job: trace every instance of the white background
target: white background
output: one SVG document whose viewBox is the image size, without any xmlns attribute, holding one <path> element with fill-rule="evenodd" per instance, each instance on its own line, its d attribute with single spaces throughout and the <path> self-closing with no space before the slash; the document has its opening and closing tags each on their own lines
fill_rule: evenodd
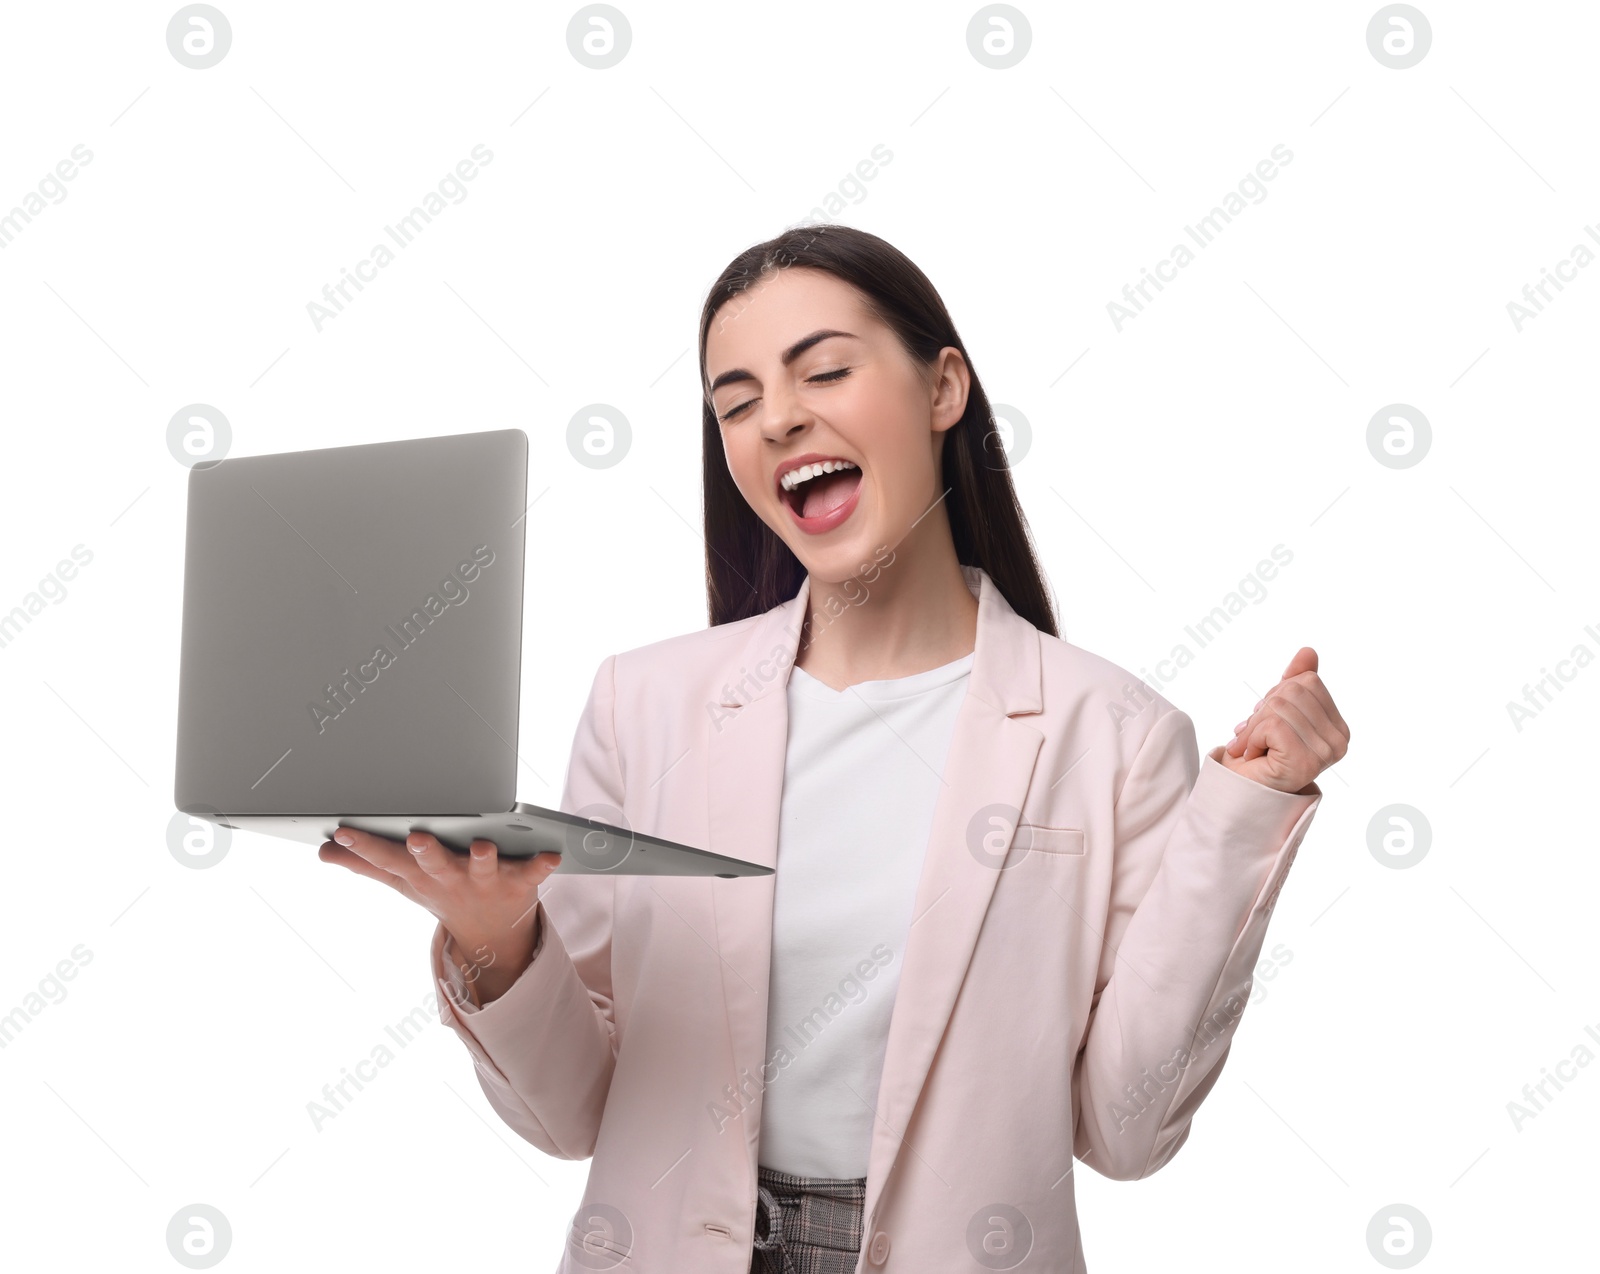
<svg viewBox="0 0 1600 1274">
<path fill-rule="evenodd" d="M 625 5 L 633 44 L 607 71 L 577 62 L 565 35 L 576 6 L 224 5 L 233 45 L 217 66 L 193 71 L 169 54 L 162 5 L 10 6 L 0 58 L 0 212 L 19 204 L 80 143 L 94 158 L 0 252 L 5 455 L 0 612 L 19 604 L 80 543 L 94 558 L 0 653 L 8 839 L 0 1015 L 24 1005 L 79 943 L 93 957 L 0 1048 L 6 1248 L 18 1268 L 170 1269 L 168 1218 L 196 1201 L 221 1209 L 234 1231 L 225 1268 L 554 1268 L 588 1165 L 547 1159 L 493 1117 L 462 1046 L 436 1021 L 320 1132 L 306 1106 L 427 998 L 430 916 L 296 844 L 239 833 L 217 867 L 193 871 L 169 854 L 186 472 L 167 452 L 167 421 L 186 403 L 215 405 L 242 455 L 515 426 L 531 437 L 529 551 L 523 718 L 524 800 L 555 805 L 582 696 L 603 656 L 705 625 L 695 334 L 703 294 L 733 254 L 810 215 L 880 143 L 893 157 L 830 217 L 879 233 L 915 259 L 942 292 L 997 409 L 1032 426 L 1015 476 L 1071 641 L 1142 672 L 1282 543 L 1294 561 L 1162 692 L 1194 717 L 1203 749 L 1222 741 L 1306 643 L 1353 730 L 1266 938 L 1291 953 L 1249 1012 L 1184 1151 L 1156 1177 L 1127 1185 L 1077 1173 L 1090 1269 L 1373 1270 L 1367 1223 L 1395 1202 L 1421 1209 L 1433 1229 L 1426 1269 L 1487 1270 L 1592 1266 L 1598 1066 L 1589 1065 L 1518 1131 L 1506 1106 L 1600 1028 L 1589 789 L 1600 669 L 1591 663 L 1520 731 L 1505 706 L 1580 645 L 1600 653 L 1593 557 L 1597 265 L 1589 265 L 1518 332 L 1506 306 L 1600 227 L 1593 5 L 1432 4 L 1432 49 L 1409 70 L 1381 66 L 1365 41 L 1376 3 L 1026 7 L 1032 47 L 1010 70 L 982 66 L 966 42 L 975 4 Z M 494 159 L 394 263 L 319 333 L 306 308 L 480 142 Z M 1121 332 L 1106 308 L 1281 142 L 1293 162 Z M 594 401 L 627 415 L 634 446 L 614 469 L 583 469 L 565 450 L 567 420 Z M 1411 404 L 1432 423 L 1428 454 L 1398 470 L 1368 451 L 1368 420 L 1388 403 Z M 1369 851 L 1369 823 L 1390 804 L 1414 806 L 1432 829 L 1428 856 L 1398 871 Z"/>
</svg>

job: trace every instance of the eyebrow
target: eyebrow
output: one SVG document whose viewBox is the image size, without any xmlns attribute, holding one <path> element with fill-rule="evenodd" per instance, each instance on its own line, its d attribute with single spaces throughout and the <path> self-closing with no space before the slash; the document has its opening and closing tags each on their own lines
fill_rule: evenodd
<svg viewBox="0 0 1600 1274">
<path fill-rule="evenodd" d="M 835 329 L 819 329 L 800 339 L 781 353 L 781 360 L 784 366 L 788 366 L 817 343 L 832 337 L 843 337 L 858 339 L 855 334 Z M 709 391 L 712 395 L 720 388 L 727 384 L 756 379 L 747 369 L 735 368 L 721 374 L 712 383 Z"/>
</svg>

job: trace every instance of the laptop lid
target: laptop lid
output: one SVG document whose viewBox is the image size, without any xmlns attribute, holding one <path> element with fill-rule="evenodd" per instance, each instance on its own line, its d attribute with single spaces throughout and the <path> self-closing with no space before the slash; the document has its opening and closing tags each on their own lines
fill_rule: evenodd
<svg viewBox="0 0 1600 1274">
<path fill-rule="evenodd" d="M 528 439 L 519 428 L 495 431 L 226 459 L 189 475 L 175 800 L 179 810 L 231 814 L 479 814 L 507 811 L 515 805 Z"/>
</svg>

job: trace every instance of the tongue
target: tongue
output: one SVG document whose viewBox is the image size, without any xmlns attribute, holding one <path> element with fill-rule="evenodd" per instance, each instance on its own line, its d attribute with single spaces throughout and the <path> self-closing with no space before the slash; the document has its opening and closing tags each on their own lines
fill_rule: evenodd
<svg viewBox="0 0 1600 1274">
<path fill-rule="evenodd" d="M 809 519 L 823 516 L 836 509 L 846 501 L 859 484 L 860 470 L 848 469 L 822 475 L 807 482 L 802 491 L 803 499 L 802 516 Z"/>
</svg>

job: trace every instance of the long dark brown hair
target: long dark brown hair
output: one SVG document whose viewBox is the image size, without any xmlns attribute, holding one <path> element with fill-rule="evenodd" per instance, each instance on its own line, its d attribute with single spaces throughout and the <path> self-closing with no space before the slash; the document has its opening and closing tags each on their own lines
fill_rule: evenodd
<svg viewBox="0 0 1600 1274">
<path fill-rule="evenodd" d="M 1044 579 L 1033 550 L 986 393 L 939 294 L 921 270 L 895 247 L 871 233 L 840 224 L 798 226 L 743 251 L 722 271 L 705 300 L 700 327 L 699 360 L 703 399 L 703 494 L 709 624 L 713 627 L 761 613 L 795 596 L 807 572 L 797 557 L 744 500 L 729 471 L 714 406 L 707 389 L 706 345 L 715 312 L 776 269 L 807 268 L 828 273 L 857 288 L 870 312 L 893 330 L 909 355 L 930 369 L 944 347 L 958 348 L 972 373 L 964 415 L 946 434 L 941 463 L 947 513 L 958 561 L 986 571 L 1014 611 L 1042 631 L 1059 636 Z"/>
</svg>

